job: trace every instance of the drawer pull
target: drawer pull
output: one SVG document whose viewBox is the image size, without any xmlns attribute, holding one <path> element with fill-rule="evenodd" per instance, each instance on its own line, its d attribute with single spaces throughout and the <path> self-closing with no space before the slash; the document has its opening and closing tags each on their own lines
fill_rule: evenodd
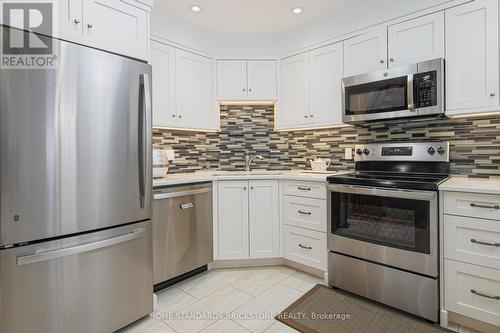
<svg viewBox="0 0 500 333">
<path fill-rule="evenodd" d="M 301 244 L 298 244 L 298 246 L 304 249 L 308 250 L 312 250 L 312 247 L 308 246 L 305 246 Z"/>
<path fill-rule="evenodd" d="M 500 206 L 498 205 L 493 206 L 481 205 L 473 203 L 471 203 L 470 206 L 475 208 L 479 208 L 490 209 L 500 210 Z"/>
<path fill-rule="evenodd" d="M 311 191 L 311 188 L 309 187 L 303 187 L 299 186 L 298 189 L 304 191 Z"/>
<path fill-rule="evenodd" d="M 479 241 L 475 239 L 470 239 L 471 243 L 483 245 L 488 246 L 496 247 L 500 247 L 500 243 L 492 243 Z"/>
<path fill-rule="evenodd" d="M 311 215 L 312 213 L 311 212 L 307 212 L 299 210 L 298 209 L 298 213 L 305 215 Z"/>
<path fill-rule="evenodd" d="M 500 300 L 500 296 L 494 296 L 488 295 L 484 293 L 479 292 L 473 289 L 472 289 L 469 291 L 473 294 L 490 299 L 496 300 Z"/>
</svg>

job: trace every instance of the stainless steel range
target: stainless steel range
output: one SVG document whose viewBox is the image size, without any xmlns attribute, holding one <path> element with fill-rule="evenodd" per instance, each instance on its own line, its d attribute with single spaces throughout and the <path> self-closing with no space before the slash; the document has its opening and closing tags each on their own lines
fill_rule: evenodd
<svg viewBox="0 0 500 333">
<path fill-rule="evenodd" d="M 439 320 L 438 217 L 438 185 L 447 179 L 449 171 L 449 143 L 409 143 L 356 145 L 356 166 L 353 174 L 328 177 L 328 218 L 329 282 L 331 286 L 349 291 L 435 322 Z"/>
</svg>

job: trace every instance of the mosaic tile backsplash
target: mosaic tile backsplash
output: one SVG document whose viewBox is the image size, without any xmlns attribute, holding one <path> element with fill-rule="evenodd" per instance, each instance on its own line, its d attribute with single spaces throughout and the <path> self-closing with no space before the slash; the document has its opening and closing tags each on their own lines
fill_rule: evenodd
<svg viewBox="0 0 500 333">
<path fill-rule="evenodd" d="M 217 133 L 189 132 L 153 129 L 153 141 L 155 148 L 175 149 L 176 159 L 170 166 L 169 173 L 192 172 L 209 169 L 215 169 L 227 171 L 243 170 L 245 166 L 245 155 L 247 150 L 251 154 L 261 154 L 265 161 L 255 161 L 252 169 L 287 170 L 309 168 L 308 160 L 312 158 L 324 158 L 332 160 L 330 170 L 351 170 L 354 165 L 353 161 L 344 159 L 344 148 L 353 148 L 355 144 L 394 141 L 406 142 L 433 141 L 451 141 L 451 168 L 453 174 L 481 178 L 500 178 L 500 116 L 476 118 L 391 121 L 383 123 L 374 123 L 362 126 L 288 132 L 274 132 L 274 106 L 241 106 L 221 106 L 221 131 Z"/>
</svg>

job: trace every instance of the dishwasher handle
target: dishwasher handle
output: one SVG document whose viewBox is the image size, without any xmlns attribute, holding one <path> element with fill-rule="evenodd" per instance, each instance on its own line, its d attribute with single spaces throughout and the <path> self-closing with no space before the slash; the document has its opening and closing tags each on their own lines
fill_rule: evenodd
<svg viewBox="0 0 500 333">
<path fill-rule="evenodd" d="M 205 193 L 212 192 L 212 188 L 201 188 L 203 189 L 198 189 L 185 191 L 181 191 L 168 193 L 156 193 L 154 194 L 154 198 L 155 200 L 166 199 L 174 198 L 192 195 Z"/>
</svg>

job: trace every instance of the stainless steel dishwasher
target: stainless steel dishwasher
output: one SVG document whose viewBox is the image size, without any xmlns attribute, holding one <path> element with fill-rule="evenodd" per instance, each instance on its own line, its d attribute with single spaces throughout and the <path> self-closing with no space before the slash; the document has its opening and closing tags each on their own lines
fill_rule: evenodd
<svg viewBox="0 0 500 333">
<path fill-rule="evenodd" d="M 153 276 L 155 285 L 164 284 L 174 279 L 203 267 L 213 261 L 213 231 L 212 208 L 212 183 L 197 184 L 168 187 L 154 190 L 153 215 Z"/>
</svg>

